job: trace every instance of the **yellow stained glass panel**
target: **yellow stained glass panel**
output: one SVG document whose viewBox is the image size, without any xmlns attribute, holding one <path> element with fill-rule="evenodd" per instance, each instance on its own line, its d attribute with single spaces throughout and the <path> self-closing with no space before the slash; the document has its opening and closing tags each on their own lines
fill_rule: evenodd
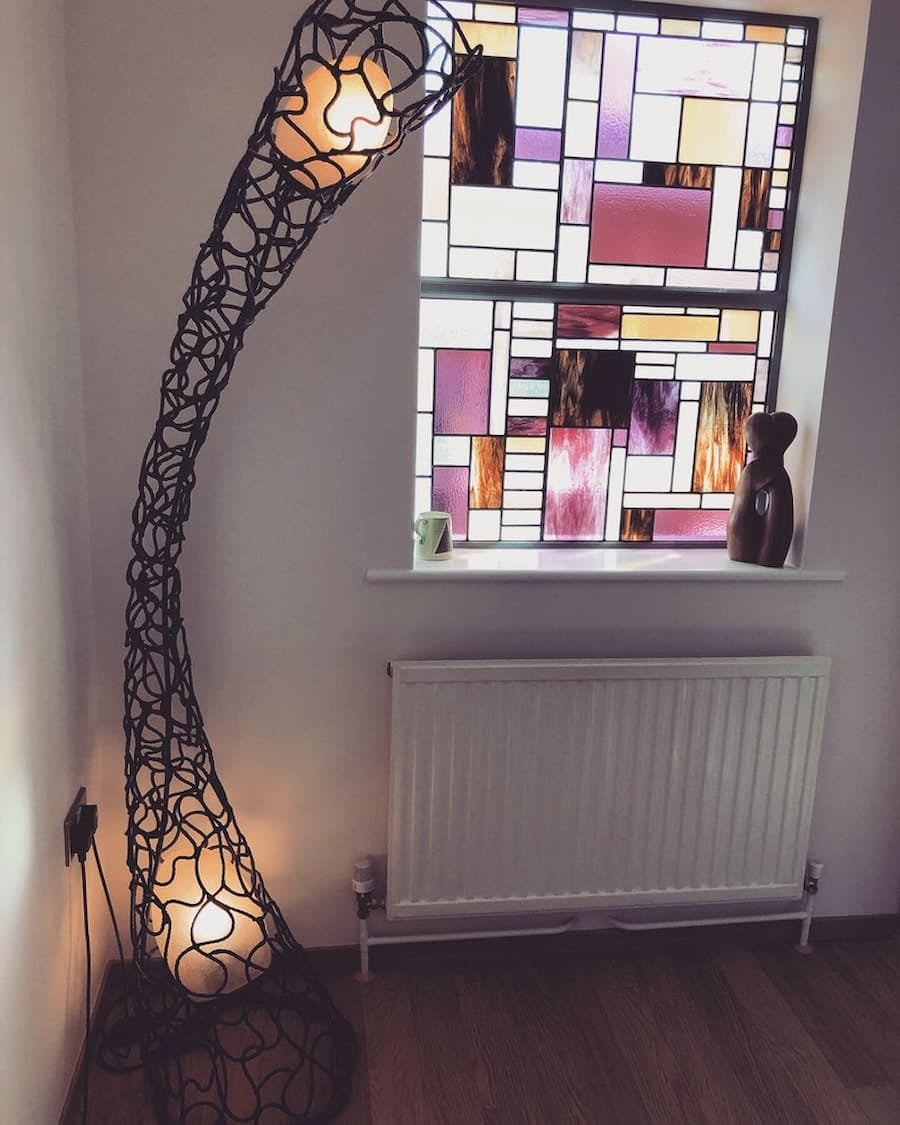
<svg viewBox="0 0 900 1125">
<path fill-rule="evenodd" d="M 512 437 L 508 437 L 506 441 L 506 448 L 508 453 L 531 454 L 540 454 L 545 452 L 546 442 L 546 438 Z"/>
<path fill-rule="evenodd" d="M 782 27 L 761 26 L 755 25 L 748 25 L 745 31 L 745 38 L 750 41 L 776 43 L 784 43 L 786 36 L 786 29 Z"/>
<path fill-rule="evenodd" d="M 699 21 L 676 19 L 667 19 L 663 18 L 661 22 L 661 32 L 663 35 L 700 37 L 701 25 Z"/>
<path fill-rule="evenodd" d="M 516 58 L 518 42 L 518 26 L 462 21 L 459 26 L 470 46 L 482 45 L 485 56 L 493 57 Z M 464 50 L 458 36 L 455 49 L 460 52 Z"/>
<path fill-rule="evenodd" d="M 656 315 L 625 314 L 622 318 L 621 336 L 628 339 L 713 341 L 717 339 L 719 324 L 717 316 Z"/>
<path fill-rule="evenodd" d="M 716 165 L 742 165 L 748 110 L 748 102 L 717 99 L 684 98 L 679 161 L 685 164 Z"/>
<path fill-rule="evenodd" d="M 760 315 L 758 310 L 723 309 L 721 315 L 721 327 L 720 340 L 730 342 L 754 342 L 758 340 Z"/>
<path fill-rule="evenodd" d="M 783 188 L 787 187 L 788 181 L 788 175 L 787 171 L 781 170 L 773 172 L 772 181 L 772 186 L 778 188 Z"/>
</svg>

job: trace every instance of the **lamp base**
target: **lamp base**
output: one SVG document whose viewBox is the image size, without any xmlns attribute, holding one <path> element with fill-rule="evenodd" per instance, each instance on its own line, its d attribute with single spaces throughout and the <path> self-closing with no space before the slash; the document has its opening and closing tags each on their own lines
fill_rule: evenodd
<svg viewBox="0 0 900 1125">
<path fill-rule="evenodd" d="M 357 1048 L 354 1029 L 334 1006 L 301 949 L 278 954 L 264 974 L 238 991 L 199 1004 L 179 989 L 163 963 L 154 959 L 140 974 L 138 1005 L 142 1027 L 142 1056 L 160 1125 L 308 1125 L 333 1121 L 349 1100 Z"/>
</svg>

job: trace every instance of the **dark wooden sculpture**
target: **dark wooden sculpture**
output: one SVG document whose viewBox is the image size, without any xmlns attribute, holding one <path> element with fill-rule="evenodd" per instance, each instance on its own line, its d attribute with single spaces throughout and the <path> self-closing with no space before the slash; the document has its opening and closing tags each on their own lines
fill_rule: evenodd
<svg viewBox="0 0 900 1125">
<path fill-rule="evenodd" d="M 727 534 L 728 556 L 733 560 L 777 568 L 783 566 L 792 539 L 794 527 L 792 486 L 784 465 L 784 453 L 796 436 L 798 428 L 796 419 L 787 412 L 753 414 L 747 421 L 744 434 L 752 456 L 741 474 L 728 521 Z"/>
</svg>

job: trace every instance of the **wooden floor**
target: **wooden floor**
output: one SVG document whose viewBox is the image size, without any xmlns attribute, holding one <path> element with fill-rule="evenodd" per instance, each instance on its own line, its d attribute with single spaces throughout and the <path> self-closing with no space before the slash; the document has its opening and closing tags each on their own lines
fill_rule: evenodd
<svg viewBox="0 0 900 1125">
<path fill-rule="evenodd" d="M 383 971 L 373 983 L 362 988 L 347 977 L 328 978 L 334 997 L 359 1029 L 363 1050 L 351 1103 L 341 1125 L 852 1125 L 900 1125 L 900 940 L 888 940 L 823 945 L 809 958 L 785 948 L 678 951 L 609 957 L 528 960 L 506 965 L 427 966 Z M 95 1071 L 91 1091 L 91 1125 L 156 1125 L 140 1076 L 122 1078 Z"/>
</svg>

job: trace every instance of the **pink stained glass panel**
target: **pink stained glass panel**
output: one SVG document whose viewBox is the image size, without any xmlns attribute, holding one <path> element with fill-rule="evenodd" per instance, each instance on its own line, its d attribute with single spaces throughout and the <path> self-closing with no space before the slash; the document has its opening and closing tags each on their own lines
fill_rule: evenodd
<svg viewBox="0 0 900 1125">
<path fill-rule="evenodd" d="M 549 540 L 602 540 L 604 535 L 609 466 L 613 432 L 608 429 L 552 429 L 549 442 L 545 512 L 544 539 Z"/>
<path fill-rule="evenodd" d="M 779 126 L 776 135 L 776 143 L 778 147 L 790 148 L 793 143 L 793 127 L 787 126 Z"/>
<path fill-rule="evenodd" d="M 436 511 L 448 511 L 451 516 L 453 539 L 465 539 L 467 535 L 469 483 L 469 469 L 465 466 L 459 467 L 435 466 L 433 470 L 432 487 L 432 502 Z"/>
<path fill-rule="evenodd" d="M 558 309 L 557 324 L 557 337 L 573 340 L 608 338 L 618 336 L 620 328 L 621 310 L 619 306 L 589 305 L 560 305 Z"/>
<path fill-rule="evenodd" d="M 613 444 L 614 447 L 626 447 L 628 439 L 628 429 L 614 429 Z"/>
<path fill-rule="evenodd" d="M 545 436 L 547 429 L 547 419 L 539 417 L 510 417 L 507 421 L 507 436 Z"/>
<path fill-rule="evenodd" d="M 595 185 L 590 242 L 590 261 L 596 263 L 633 265 L 705 267 L 712 195 L 709 190 L 601 183 Z"/>
<path fill-rule="evenodd" d="M 770 210 L 768 214 L 768 220 L 767 225 L 770 230 L 781 230 L 783 226 L 783 219 L 784 213 L 781 211 L 772 211 Z"/>
<path fill-rule="evenodd" d="M 561 211 L 561 222 L 587 225 L 590 221 L 590 216 L 594 166 L 592 161 L 580 160 L 565 160 L 563 167 Z"/>
<path fill-rule="evenodd" d="M 754 343 L 713 342 L 708 345 L 709 353 L 734 354 L 750 354 L 755 353 L 758 346 Z"/>
<path fill-rule="evenodd" d="M 558 27 L 568 27 L 568 12 L 543 9 L 529 8 L 519 8 L 518 17 L 519 23 L 523 24 Z"/>
<path fill-rule="evenodd" d="M 488 422 L 491 352 L 486 350 L 462 350 L 440 349 L 436 351 L 436 371 L 434 405 L 434 434 L 464 434 L 475 435 L 487 433 Z"/>
<path fill-rule="evenodd" d="M 597 155 L 602 158 L 626 159 L 629 154 L 632 102 L 635 74 L 636 40 L 635 36 L 611 34 L 606 37 L 602 76 L 598 128 Z"/>
<path fill-rule="evenodd" d="M 561 150 L 561 132 L 557 130 L 549 130 L 526 128 L 516 128 L 515 157 L 519 159 L 527 159 L 554 162 L 558 162 Z"/>
<path fill-rule="evenodd" d="M 653 536 L 654 541 L 720 541 L 725 539 L 729 510 L 714 509 L 684 510 L 666 510 L 658 509 L 655 514 Z"/>
<path fill-rule="evenodd" d="M 674 453 L 680 386 L 675 380 L 635 380 L 632 394 L 632 410 L 628 446 L 629 453 L 643 455 L 666 455 Z"/>
</svg>

